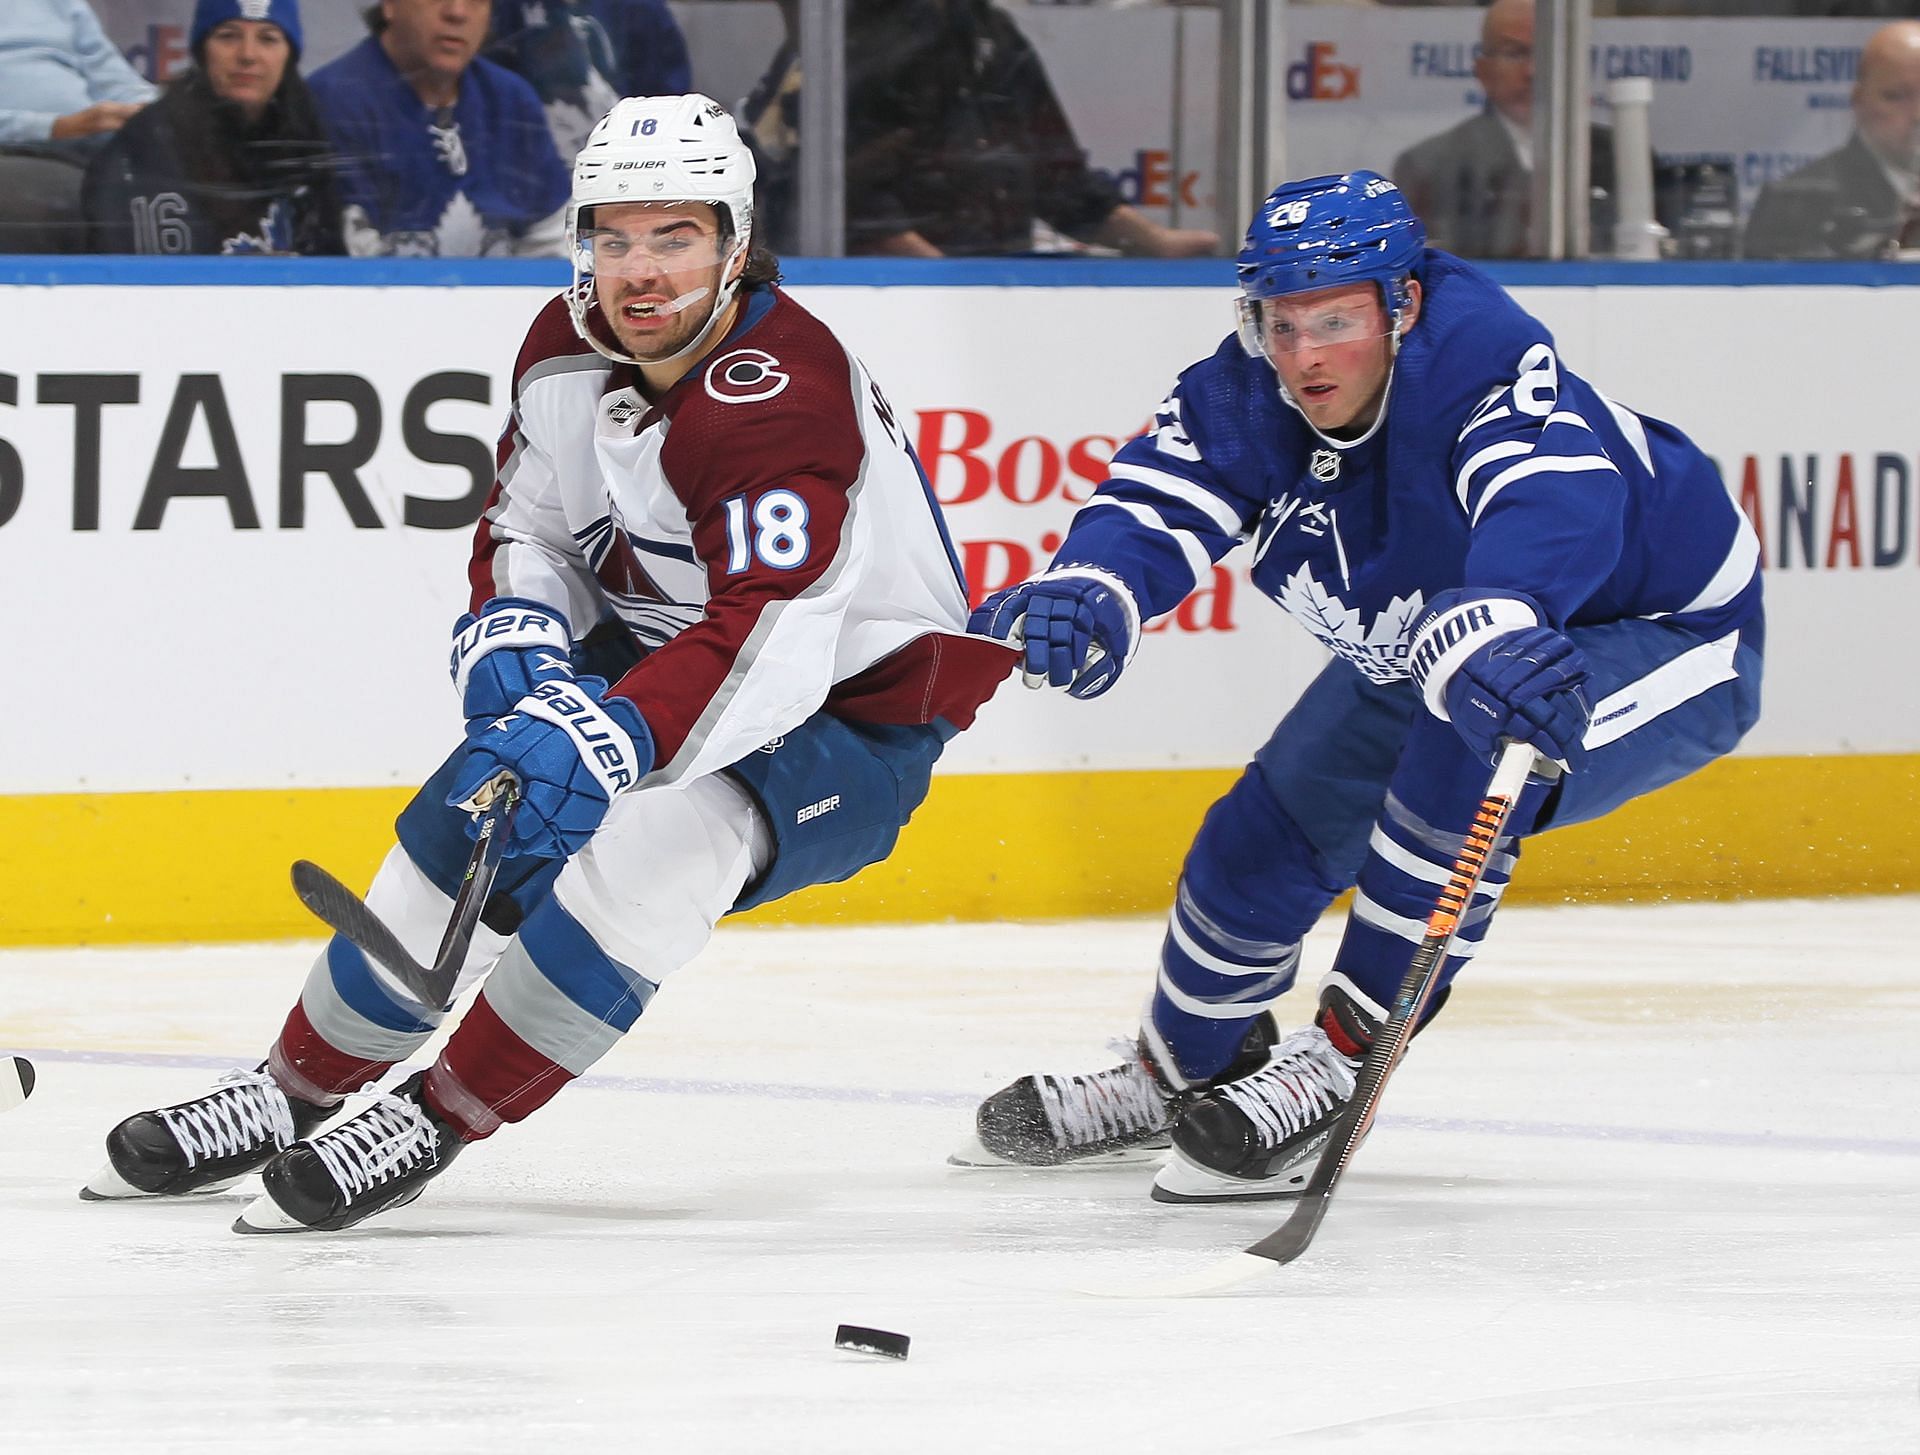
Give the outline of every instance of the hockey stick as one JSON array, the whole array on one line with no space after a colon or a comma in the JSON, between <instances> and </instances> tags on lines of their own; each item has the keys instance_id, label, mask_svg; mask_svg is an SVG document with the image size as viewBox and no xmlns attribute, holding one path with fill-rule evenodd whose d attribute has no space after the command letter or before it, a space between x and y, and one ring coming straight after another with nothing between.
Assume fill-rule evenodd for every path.
<instances>
[{"instance_id":1,"label":"hockey stick","mask_svg":"<svg viewBox=\"0 0 1920 1455\"><path fill-rule=\"evenodd\" d=\"M0 1113L23 1104L31 1095L36 1083L35 1067L24 1056L0 1056Z\"/></svg>"},{"instance_id":2,"label":"hockey stick","mask_svg":"<svg viewBox=\"0 0 1920 1455\"><path fill-rule=\"evenodd\" d=\"M1360 1071L1351 1101L1334 1129L1298 1201L1282 1226L1247 1248L1198 1273L1130 1290L1128 1296L1175 1296L1227 1288L1295 1260L1306 1251L1324 1218L1339 1180L1374 1121L1388 1079L1399 1064L1433 994L1448 949L1537 757L1530 745L1509 741L1504 747L1459 855L1428 919L1426 933L1401 984L1389 1017L1376 1034Z\"/></svg>"},{"instance_id":3,"label":"hockey stick","mask_svg":"<svg viewBox=\"0 0 1920 1455\"><path fill-rule=\"evenodd\" d=\"M433 1008L445 1008L449 1001L508 842L513 818L520 801L517 784L504 774L491 785L474 847L433 965L420 965L364 901L328 872L310 861L298 860L292 867L292 883L301 902L332 930L346 938L370 958L394 975L416 999Z\"/></svg>"}]
</instances>

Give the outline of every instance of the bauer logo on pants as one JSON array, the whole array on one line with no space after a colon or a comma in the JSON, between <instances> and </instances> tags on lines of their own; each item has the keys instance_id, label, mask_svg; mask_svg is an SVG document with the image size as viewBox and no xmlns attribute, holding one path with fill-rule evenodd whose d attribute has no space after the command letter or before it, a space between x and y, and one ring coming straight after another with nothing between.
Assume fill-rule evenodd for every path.
<instances>
[{"instance_id":1,"label":"bauer logo on pants","mask_svg":"<svg viewBox=\"0 0 1920 1455\"><path fill-rule=\"evenodd\" d=\"M814 803L803 807L796 813L796 826L804 824L816 818L834 811L840 807L841 801L840 795L834 795Z\"/></svg>"}]
</instances>

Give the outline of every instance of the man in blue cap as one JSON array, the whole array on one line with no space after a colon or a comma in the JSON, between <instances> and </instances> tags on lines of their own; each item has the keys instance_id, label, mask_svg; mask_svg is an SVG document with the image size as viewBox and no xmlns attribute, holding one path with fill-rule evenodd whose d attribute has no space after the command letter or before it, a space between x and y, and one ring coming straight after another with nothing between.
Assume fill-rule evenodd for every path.
<instances>
[{"instance_id":1,"label":"man in blue cap","mask_svg":"<svg viewBox=\"0 0 1920 1455\"><path fill-rule=\"evenodd\" d=\"M1364 170L1279 186L1255 216L1239 253L1238 334L1183 373L1146 433L1124 445L1044 573L985 601L971 627L1024 645L1026 682L1086 698L1106 691L1133 657L1143 624L1171 612L1236 544L1252 545L1251 579L1333 653L1232 789L1210 809L1185 862L1136 1054L1098 1074L1024 1077L981 1105L978 1145L955 1161L1036 1165L1128 1159L1172 1146L1152 1195L1173 1202L1284 1197L1300 1191L1402 979L1506 739L1533 745L1540 770L1518 801L1448 956L1432 1008L1482 941L1526 835L1600 816L1729 752L1757 717L1763 640L1759 543L1710 461L1678 429L1620 406L1561 364L1550 332L1474 266L1426 245L1424 228L1392 181ZM1312 1024L1281 1040L1270 1010L1295 980L1304 935L1346 889L1356 895Z\"/></svg>"}]
</instances>

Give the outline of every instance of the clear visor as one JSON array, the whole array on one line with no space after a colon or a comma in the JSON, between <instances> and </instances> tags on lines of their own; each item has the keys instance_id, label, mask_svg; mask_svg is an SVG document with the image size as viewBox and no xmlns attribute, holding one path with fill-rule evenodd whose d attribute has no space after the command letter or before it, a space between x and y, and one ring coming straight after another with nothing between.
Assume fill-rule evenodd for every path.
<instances>
[{"instance_id":1,"label":"clear visor","mask_svg":"<svg viewBox=\"0 0 1920 1455\"><path fill-rule=\"evenodd\" d=\"M1240 339L1247 353L1254 357L1270 357L1296 353L1304 349L1363 342L1388 337L1394 332L1393 319L1376 299L1354 298L1328 303L1289 299L1250 299L1243 296L1238 301Z\"/></svg>"},{"instance_id":2,"label":"clear visor","mask_svg":"<svg viewBox=\"0 0 1920 1455\"><path fill-rule=\"evenodd\" d=\"M577 243L577 266L582 273L600 276L650 276L701 271L717 266L722 256L722 239L690 224L647 235L637 235L614 229L590 228L582 232Z\"/></svg>"}]
</instances>

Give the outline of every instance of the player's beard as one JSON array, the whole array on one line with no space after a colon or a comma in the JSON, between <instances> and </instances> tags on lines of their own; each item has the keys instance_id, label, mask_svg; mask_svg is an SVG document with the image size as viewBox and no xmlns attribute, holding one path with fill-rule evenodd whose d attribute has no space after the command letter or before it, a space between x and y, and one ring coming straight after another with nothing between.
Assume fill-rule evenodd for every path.
<instances>
[{"instance_id":1,"label":"player's beard","mask_svg":"<svg viewBox=\"0 0 1920 1455\"><path fill-rule=\"evenodd\" d=\"M666 327L646 329L632 328L626 321L625 309L629 302L648 295L645 291L635 290L624 291L620 299L611 306L603 302L602 309L621 348L636 359L647 363L665 361L687 346L706 325L716 304L711 287L696 284L675 295L675 302L693 292L703 296L670 317Z\"/></svg>"}]
</instances>

